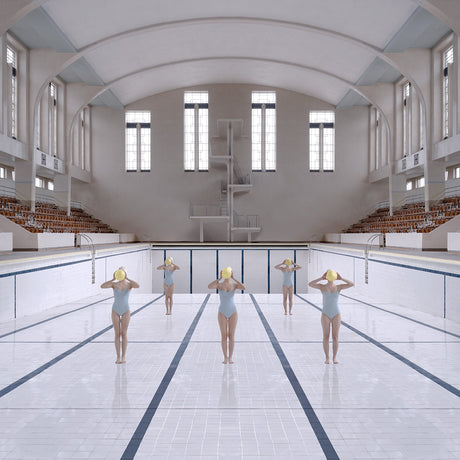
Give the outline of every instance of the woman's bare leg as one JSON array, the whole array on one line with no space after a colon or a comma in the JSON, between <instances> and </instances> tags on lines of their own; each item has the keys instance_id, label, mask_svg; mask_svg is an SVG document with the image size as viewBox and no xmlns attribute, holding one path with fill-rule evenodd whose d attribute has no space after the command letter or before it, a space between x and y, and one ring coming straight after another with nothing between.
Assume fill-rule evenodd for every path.
<instances>
[{"instance_id":1,"label":"woman's bare leg","mask_svg":"<svg viewBox=\"0 0 460 460\"><path fill-rule=\"evenodd\" d=\"M128 311L122 315L121 320L121 328L122 348L122 352L121 363L125 363L126 361L126 353L128 341L127 338L127 332L130 320L130 311Z\"/></svg>"},{"instance_id":2,"label":"woman's bare leg","mask_svg":"<svg viewBox=\"0 0 460 460\"><path fill-rule=\"evenodd\" d=\"M234 339L236 327L237 326L238 316L237 312L235 312L228 320L228 329L229 349L228 362L233 365L232 355L233 357L234 345Z\"/></svg>"},{"instance_id":3,"label":"woman's bare leg","mask_svg":"<svg viewBox=\"0 0 460 460\"><path fill-rule=\"evenodd\" d=\"M169 285L169 314L172 314L173 296L174 290L174 285L173 283L170 287Z\"/></svg>"},{"instance_id":4,"label":"woman's bare leg","mask_svg":"<svg viewBox=\"0 0 460 460\"><path fill-rule=\"evenodd\" d=\"M224 363L225 365L228 361L227 347L228 327L228 321L226 317L220 311L218 314L218 321L221 333L221 345L224 357L223 365Z\"/></svg>"},{"instance_id":5,"label":"woman's bare leg","mask_svg":"<svg viewBox=\"0 0 460 460\"><path fill-rule=\"evenodd\" d=\"M118 364L121 363L120 354L120 350L121 328L121 324L120 317L116 312L112 310L112 321L114 329L115 336L114 340L117 357L116 363Z\"/></svg>"},{"instance_id":6,"label":"woman's bare leg","mask_svg":"<svg viewBox=\"0 0 460 460\"><path fill-rule=\"evenodd\" d=\"M333 350L333 363L337 365L338 362L336 358L338 350L339 344L339 333L341 322L341 316L339 312L332 320L332 328Z\"/></svg>"},{"instance_id":7,"label":"woman's bare leg","mask_svg":"<svg viewBox=\"0 0 460 460\"><path fill-rule=\"evenodd\" d=\"M174 283L170 286L164 284L165 301L166 309L166 315L170 315L171 314L172 304L172 297L174 289Z\"/></svg>"},{"instance_id":8,"label":"woman's bare leg","mask_svg":"<svg viewBox=\"0 0 460 460\"><path fill-rule=\"evenodd\" d=\"M321 323L323 331L323 347L326 359L324 364L328 364L330 363L329 356L329 343L330 329L331 321L328 316L323 313L321 317Z\"/></svg>"},{"instance_id":9,"label":"woman's bare leg","mask_svg":"<svg viewBox=\"0 0 460 460\"><path fill-rule=\"evenodd\" d=\"M292 315L293 296L294 289L294 285L292 285L286 290L288 290L289 302L289 314Z\"/></svg>"},{"instance_id":10,"label":"woman's bare leg","mask_svg":"<svg viewBox=\"0 0 460 460\"><path fill-rule=\"evenodd\" d=\"M168 315L168 305L169 301L168 296L168 287L164 282L164 287L165 301L166 313L164 314Z\"/></svg>"},{"instance_id":11,"label":"woman's bare leg","mask_svg":"<svg viewBox=\"0 0 460 460\"><path fill-rule=\"evenodd\" d=\"M288 289L287 287L283 285L282 287L283 293L283 303L285 314L286 316L287 314L287 303Z\"/></svg>"}]
</instances>

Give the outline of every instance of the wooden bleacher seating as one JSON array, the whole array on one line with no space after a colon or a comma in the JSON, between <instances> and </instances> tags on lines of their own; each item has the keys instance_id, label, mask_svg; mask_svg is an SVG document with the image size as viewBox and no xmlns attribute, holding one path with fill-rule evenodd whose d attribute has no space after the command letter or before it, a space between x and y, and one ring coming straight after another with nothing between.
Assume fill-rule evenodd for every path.
<instances>
[{"instance_id":1,"label":"wooden bleacher seating","mask_svg":"<svg viewBox=\"0 0 460 460\"><path fill-rule=\"evenodd\" d=\"M346 229L343 233L405 233L410 232L427 233L447 222L454 217L460 214L460 196L451 197L445 198L431 208L429 212L425 212L425 206L424 202L419 202L405 205L401 208L394 211L393 216L389 216L389 208L381 208L362 220Z\"/></svg>"},{"instance_id":2,"label":"wooden bleacher seating","mask_svg":"<svg viewBox=\"0 0 460 460\"><path fill-rule=\"evenodd\" d=\"M21 203L15 198L4 196L0 196L0 215L3 215L30 232L37 233L45 232L58 233L117 233L107 225L78 208L71 208L71 215L68 217L66 211L53 204L41 202L36 202L35 208L35 212L31 212L29 207Z\"/></svg>"}]
</instances>

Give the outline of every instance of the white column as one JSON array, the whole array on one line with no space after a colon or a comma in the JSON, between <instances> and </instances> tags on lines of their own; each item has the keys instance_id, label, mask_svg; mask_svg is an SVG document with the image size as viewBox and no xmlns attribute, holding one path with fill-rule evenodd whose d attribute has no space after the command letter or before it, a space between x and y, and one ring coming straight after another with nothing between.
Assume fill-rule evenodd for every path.
<instances>
[{"instance_id":1,"label":"white column","mask_svg":"<svg viewBox=\"0 0 460 460\"><path fill-rule=\"evenodd\" d=\"M36 168L35 161L27 161L17 160L15 163L15 194L17 199L29 205L32 211L35 211L35 184Z\"/></svg>"},{"instance_id":2,"label":"white column","mask_svg":"<svg viewBox=\"0 0 460 460\"><path fill-rule=\"evenodd\" d=\"M54 200L56 205L61 208L66 209L69 215L71 196L71 179L70 174L57 174L54 179Z\"/></svg>"}]
</instances>

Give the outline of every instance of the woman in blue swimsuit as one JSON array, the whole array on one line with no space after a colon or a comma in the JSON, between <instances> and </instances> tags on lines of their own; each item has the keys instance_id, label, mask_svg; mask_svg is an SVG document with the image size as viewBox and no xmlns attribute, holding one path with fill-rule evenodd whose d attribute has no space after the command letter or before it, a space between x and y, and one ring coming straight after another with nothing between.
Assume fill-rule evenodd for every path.
<instances>
[{"instance_id":1,"label":"woman in blue swimsuit","mask_svg":"<svg viewBox=\"0 0 460 460\"><path fill-rule=\"evenodd\" d=\"M283 291L283 303L285 314L287 316L287 299L289 295L289 314L292 315L293 294L294 290L293 273L302 267L294 263L291 259L287 258L281 263L275 266L274 268L283 271L283 283L282 287Z\"/></svg>"},{"instance_id":2,"label":"woman in blue swimsuit","mask_svg":"<svg viewBox=\"0 0 460 460\"><path fill-rule=\"evenodd\" d=\"M127 277L126 270L124 267L120 267L116 272L114 272L112 280L104 282L101 286L101 288L113 288L114 300L112 311L112 319L115 335L115 345L117 357L116 364L126 363L127 337L127 332L130 319L130 313L128 300L131 288L139 288L139 284ZM121 349L121 358L120 355L120 347Z\"/></svg>"},{"instance_id":3,"label":"woman in blue swimsuit","mask_svg":"<svg viewBox=\"0 0 460 460\"><path fill-rule=\"evenodd\" d=\"M166 311L166 315L171 315L172 313L173 296L174 290L174 271L180 269L180 267L173 263L172 257L168 257L163 265L156 268L164 271L164 288Z\"/></svg>"},{"instance_id":4,"label":"woman in blue swimsuit","mask_svg":"<svg viewBox=\"0 0 460 460\"><path fill-rule=\"evenodd\" d=\"M224 357L223 364L233 364L232 358L234 347L234 338L238 317L237 311L234 301L234 294L236 289L246 290L245 286L234 278L231 267L225 267L220 273L220 278L212 282L208 286L209 289L218 289L220 301L218 313L218 321L221 333L221 344ZM227 341L228 343L228 354L227 351Z\"/></svg>"},{"instance_id":5,"label":"woman in blue swimsuit","mask_svg":"<svg viewBox=\"0 0 460 460\"><path fill-rule=\"evenodd\" d=\"M321 318L321 322L323 331L323 347L326 358L325 363L329 364L329 340L331 325L332 327L333 349L333 363L337 365L337 356L339 341L339 332L341 321L341 317L338 305L338 299L340 291L346 289L353 287L354 283L343 278L339 274L332 270L328 270L322 277L312 281L309 284L310 287L320 290L323 296L323 306ZM334 285L335 280L343 281L345 284ZM324 280L328 282L325 284L320 284Z\"/></svg>"}]
</instances>

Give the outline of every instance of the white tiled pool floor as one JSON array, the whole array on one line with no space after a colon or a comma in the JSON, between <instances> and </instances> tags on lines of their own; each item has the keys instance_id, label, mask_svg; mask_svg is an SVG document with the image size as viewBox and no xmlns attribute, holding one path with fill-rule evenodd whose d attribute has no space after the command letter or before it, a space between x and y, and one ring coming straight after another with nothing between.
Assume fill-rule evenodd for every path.
<instances>
[{"instance_id":1,"label":"white tiled pool floor","mask_svg":"<svg viewBox=\"0 0 460 460\"><path fill-rule=\"evenodd\" d=\"M339 365L324 365L319 311L304 300L320 305L320 295L304 293L294 299L293 316L285 316L279 294L265 294L240 294L236 295L239 316L233 365L223 365L217 319L218 297L212 293L206 304L207 294L176 294L172 316L164 316L164 299L157 294L132 294L131 302L132 319L129 328L128 363L116 366L112 329L99 333L110 326L111 299L103 295L86 299L12 322L0 324L0 459L116 459L123 458L150 459L318 459L325 458L358 459L460 459L460 325L411 310L359 298L387 311L380 310L351 298L340 298L343 323L340 334ZM256 307L267 321L265 325Z\"/></svg>"}]
</instances>

